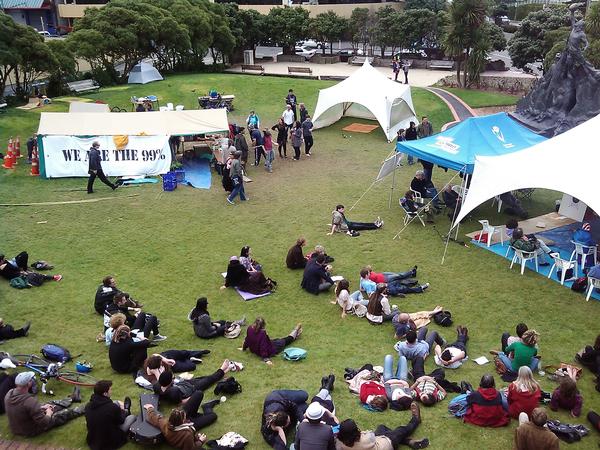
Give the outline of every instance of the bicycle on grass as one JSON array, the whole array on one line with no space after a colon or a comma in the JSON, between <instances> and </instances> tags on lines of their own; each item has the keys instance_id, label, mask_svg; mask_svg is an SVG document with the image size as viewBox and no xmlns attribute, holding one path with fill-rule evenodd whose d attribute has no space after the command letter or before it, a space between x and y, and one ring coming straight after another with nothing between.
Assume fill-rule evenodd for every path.
<instances>
[{"instance_id":1,"label":"bicycle on grass","mask_svg":"<svg viewBox=\"0 0 600 450\"><path fill-rule=\"evenodd\" d=\"M38 374L42 383L42 393L50 395L54 395L53 391L46 388L47 383L51 379L56 379L64 383L84 387L93 387L97 381L94 377L86 373L82 373L74 371L66 371L62 370L64 364L60 362L54 362L48 361L36 355L33 354L29 355L11 355L11 359L15 365L28 368Z\"/></svg>"}]
</instances>

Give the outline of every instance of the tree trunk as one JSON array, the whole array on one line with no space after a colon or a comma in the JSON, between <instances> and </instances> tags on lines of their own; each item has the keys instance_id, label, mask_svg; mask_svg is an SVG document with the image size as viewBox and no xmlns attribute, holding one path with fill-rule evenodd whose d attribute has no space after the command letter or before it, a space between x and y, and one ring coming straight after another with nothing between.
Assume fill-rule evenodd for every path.
<instances>
[{"instance_id":1,"label":"tree trunk","mask_svg":"<svg viewBox=\"0 0 600 450\"><path fill-rule=\"evenodd\" d=\"M459 87L461 87L461 68L462 64L460 59L457 58L456 65L457 63L457 73L456 71L457 85Z\"/></svg>"}]
</instances>

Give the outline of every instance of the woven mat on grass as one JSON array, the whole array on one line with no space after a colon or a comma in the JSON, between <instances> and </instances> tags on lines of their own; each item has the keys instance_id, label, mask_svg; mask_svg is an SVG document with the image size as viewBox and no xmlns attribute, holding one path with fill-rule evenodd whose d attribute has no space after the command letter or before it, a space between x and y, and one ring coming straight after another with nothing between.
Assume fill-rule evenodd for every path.
<instances>
[{"instance_id":1,"label":"woven mat on grass","mask_svg":"<svg viewBox=\"0 0 600 450\"><path fill-rule=\"evenodd\" d=\"M369 133L379 127L378 125L372 125L356 123L354 123L348 126L347 126L342 129L344 131L362 133Z\"/></svg>"}]
</instances>

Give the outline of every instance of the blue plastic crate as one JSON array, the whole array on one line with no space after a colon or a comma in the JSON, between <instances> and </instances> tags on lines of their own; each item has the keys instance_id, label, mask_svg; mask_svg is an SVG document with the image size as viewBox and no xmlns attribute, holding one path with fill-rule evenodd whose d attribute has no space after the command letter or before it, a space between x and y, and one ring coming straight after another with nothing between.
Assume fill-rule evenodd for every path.
<instances>
[{"instance_id":1,"label":"blue plastic crate","mask_svg":"<svg viewBox=\"0 0 600 450\"><path fill-rule=\"evenodd\" d=\"M163 190L166 191L173 191L177 188L177 184L176 180L175 182L168 180L163 180Z\"/></svg>"}]
</instances>

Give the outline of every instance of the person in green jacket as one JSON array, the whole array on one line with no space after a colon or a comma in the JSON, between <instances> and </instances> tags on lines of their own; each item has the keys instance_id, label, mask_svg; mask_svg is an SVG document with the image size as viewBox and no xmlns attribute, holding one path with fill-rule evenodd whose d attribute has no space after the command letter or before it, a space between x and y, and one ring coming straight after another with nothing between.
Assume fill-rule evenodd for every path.
<instances>
[{"instance_id":1,"label":"person in green jacket","mask_svg":"<svg viewBox=\"0 0 600 450\"><path fill-rule=\"evenodd\" d=\"M527 330L522 337L522 342L515 342L508 346L506 348L504 352L498 352L498 357L507 369L507 371L516 374L521 366L528 366L534 372L538 366L540 358L536 357L538 351L537 346L539 335L535 330ZM509 357L509 353L513 353L513 358Z\"/></svg>"},{"instance_id":2,"label":"person in green jacket","mask_svg":"<svg viewBox=\"0 0 600 450\"><path fill-rule=\"evenodd\" d=\"M513 248L527 252L535 252L540 260L539 266L546 266L550 264L544 257L548 258L552 261L553 252L546 244L534 237L524 235L522 228L515 228L512 234L511 245Z\"/></svg>"}]
</instances>

